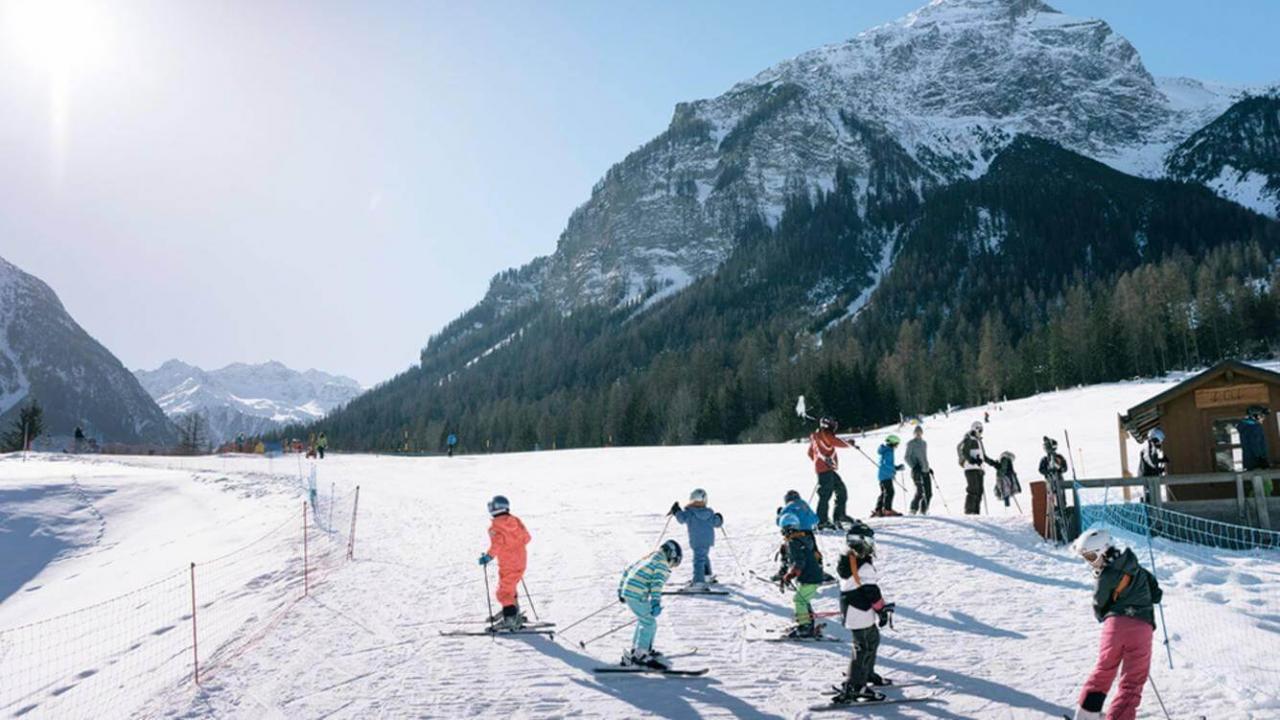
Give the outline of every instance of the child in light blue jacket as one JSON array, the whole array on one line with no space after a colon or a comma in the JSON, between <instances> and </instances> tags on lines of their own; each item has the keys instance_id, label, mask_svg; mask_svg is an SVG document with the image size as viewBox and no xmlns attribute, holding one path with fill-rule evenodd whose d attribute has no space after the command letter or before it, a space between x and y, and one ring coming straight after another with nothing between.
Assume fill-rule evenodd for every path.
<instances>
[{"instance_id":1,"label":"child in light blue jacket","mask_svg":"<svg viewBox=\"0 0 1280 720\"><path fill-rule=\"evenodd\" d=\"M715 529L722 527L723 517L706 506L707 496L705 490L699 488L692 491L687 505L682 509L678 502L673 503L669 514L673 515L679 523L686 525L688 529L689 545L693 553L692 580L688 587L690 590L703 591L708 590L708 580L712 583L716 582L709 560L709 551L715 542Z\"/></svg>"}]
</instances>

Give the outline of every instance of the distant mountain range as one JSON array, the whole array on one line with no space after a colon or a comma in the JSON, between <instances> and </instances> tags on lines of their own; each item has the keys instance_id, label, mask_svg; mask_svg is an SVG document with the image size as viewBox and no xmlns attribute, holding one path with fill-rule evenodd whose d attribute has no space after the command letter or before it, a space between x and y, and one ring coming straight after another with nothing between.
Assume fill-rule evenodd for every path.
<instances>
[{"instance_id":1,"label":"distant mountain range","mask_svg":"<svg viewBox=\"0 0 1280 720\"><path fill-rule=\"evenodd\" d=\"M1239 88L1149 74L1137 50L1103 20L1064 15L1040 0L935 0L902 18L784 61L712 98L677 104L668 128L609 169L569 218L553 254L496 275L482 300L427 341L419 363L325 419L343 447L437 447L449 430L492 449L775 439L797 432L786 398L807 392L849 420L877 420L1061 384L1112 379L1276 347L1280 278L1273 277L1280 234L1280 103L1276 88Z\"/></svg>"},{"instance_id":2,"label":"distant mountain range","mask_svg":"<svg viewBox=\"0 0 1280 720\"><path fill-rule=\"evenodd\" d=\"M173 418L195 412L204 416L208 423L210 440L215 443L231 440L241 433L251 436L268 432L289 424L311 423L362 393L364 389L354 379L313 370L298 372L274 361L256 365L237 363L215 370L207 371L174 359L166 362L155 370L135 370L134 375L167 415Z\"/></svg>"},{"instance_id":3,"label":"distant mountain range","mask_svg":"<svg viewBox=\"0 0 1280 720\"><path fill-rule=\"evenodd\" d=\"M77 324L66 311L54 291L42 281L0 258L0 426L6 427L24 403L34 398L43 407L46 435L51 439L69 439L80 426L89 438L105 443L169 446L177 441L176 428L121 362Z\"/></svg>"}]
</instances>

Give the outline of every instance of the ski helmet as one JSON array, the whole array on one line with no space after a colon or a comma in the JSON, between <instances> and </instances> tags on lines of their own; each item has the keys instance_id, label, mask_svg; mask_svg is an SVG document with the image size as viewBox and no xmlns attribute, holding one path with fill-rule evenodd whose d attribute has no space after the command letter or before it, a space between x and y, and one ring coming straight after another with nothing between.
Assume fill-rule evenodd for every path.
<instances>
[{"instance_id":1,"label":"ski helmet","mask_svg":"<svg viewBox=\"0 0 1280 720\"><path fill-rule=\"evenodd\" d=\"M974 421L971 426L971 432L972 432L980 436L983 432L983 424L979 421Z\"/></svg>"},{"instance_id":2,"label":"ski helmet","mask_svg":"<svg viewBox=\"0 0 1280 720\"><path fill-rule=\"evenodd\" d=\"M886 438L885 443L891 447L895 447L901 443L900 438L896 435L891 434Z\"/></svg>"},{"instance_id":3,"label":"ski helmet","mask_svg":"<svg viewBox=\"0 0 1280 720\"><path fill-rule=\"evenodd\" d=\"M1152 441L1158 444L1162 444L1165 439L1165 433L1159 428L1154 428L1148 435L1148 440Z\"/></svg>"},{"instance_id":4,"label":"ski helmet","mask_svg":"<svg viewBox=\"0 0 1280 720\"><path fill-rule=\"evenodd\" d=\"M867 558L875 554L875 543L874 538L868 535L855 534L851 531L846 537L847 547L859 558Z\"/></svg>"},{"instance_id":5,"label":"ski helmet","mask_svg":"<svg viewBox=\"0 0 1280 720\"><path fill-rule=\"evenodd\" d=\"M1015 460L1015 455L1010 451L1006 451L1001 454L1001 459L1007 458L1011 461Z\"/></svg>"},{"instance_id":6,"label":"ski helmet","mask_svg":"<svg viewBox=\"0 0 1280 720\"><path fill-rule=\"evenodd\" d=\"M788 491L784 497L784 502L788 504L794 502L801 500L799 492L793 489Z\"/></svg>"},{"instance_id":7,"label":"ski helmet","mask_svg":"<svg viewBox=\"0 0 1280 720\"><path fill-rule=\"evenodd\" d=\"M700 488L696 488L690 493L689 500L691 502L706 503L707 499L707 494L705 490Z\"/></svg>"},{"instance_id":8,"label":"ski helmet","mask_svg":"<svg viewBox=\"0 0 1280 720\"><path fill-rule=\"evenodd\" d=\"M662 544L661 549L668 563L673 567L678 566L682 559L682 549L679 543L673 539L669 539Z\"/></svg>"},{"instance_id":9,"label":"ski helmet","mask_svg":"<svg viewBox=\"0 0 1280 720\"><path fill-rule=\"evenodd\" d=\"M800 519L795 513L784 513L777 520L783 534L799 529L800 525Z\"/></svg>"},{"instance_id":10,"label":"ski helmet","mask_svg":"<svg viewBox=\"0 0 1280 720\"><path fill-rule=\"evenodd\" d=\"M819 426L821 429L828 430L832 432L837 432L839 425L836 419L829 417L822 417L819 422Z\"/></svg>"},{"instance_id":11,"label":"ski helmet","mask_svg":"<svg viewBox=\"0 0 1280 720\"><path fill-rule=\"evenodd\" d=\"M1051 453L1056 452L1058 445L1057 441L1051 437L1045 436L1043 439L1043 445L1046 452Z\"/></svg>"},{"instance_id":12,"label":"ski helmet","mask_svg":"<svg viewBox=\"0 0 1280 720\"><path fill-rule=\"evenodd\" d=\"M509 512L510 505L508 499L504 496L500 495L496 495L487 504L488 511L491 516L496 516Z\"/></svg>"},{"instance_id":13,"label":"ski helmet","mask_svg":"<svg viewBox=\"0 0 1280 720\"><path fill-rule=\"evenodd\" d=\"M853 537L857 536L864 537L869 537L874 536L874 529L861 520L853 519L846 534L846 541L851 542Z\"/></svg>"},{"instance_id":14,"label":"ski helmet","mask_svg":"<svg viewBox=\"0 0 1280 720\"><path fill-rule=\"evenodd\" d=\"M1258 419L1265 417L1270 412L1266 407L1259 405L1252 405L1247 410L1247 416L1251 418Z\"/></svg>"},{"instance_id":15,"label":"ski helmet","mask_svg":"<svg viewBox=\"0 0 1280 720\"><path fill-rule=\"evenodd\" d=\"M1115 547L1109 532L1104 528L1091 528L1080 535L1072 545L1072 549L1096 569L1100 570L1105 565L1107 552Z\"/></svg>"}]
</instances>

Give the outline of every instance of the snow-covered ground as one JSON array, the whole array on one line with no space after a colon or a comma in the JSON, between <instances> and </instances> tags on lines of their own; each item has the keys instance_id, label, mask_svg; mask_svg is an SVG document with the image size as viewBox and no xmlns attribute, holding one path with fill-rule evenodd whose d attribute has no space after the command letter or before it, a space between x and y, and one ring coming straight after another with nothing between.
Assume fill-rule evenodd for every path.
<instances>
[{"instance_id":1,"label":"snow-covered ground","mask_svg":"<svg viewBox=\"0 0 1280 720\"><path fill-rule=\"evenodd\" d=\"M790 620L790 596L746 573L772 574L776 547L775 511L788 488L809 494L814 478L802 444L590 450L447 458L406 458L334 455L318 465L319 488L341 494L361 485L355 560L328 575L236 653L225 657L197 690L189 681L189 629L174 634L172 653L129 693L111 691L112 704L73 703L84 716L246 717L803 717L825 688L840 681L848 662L848 643L778 644L751 639ZM894 718L1045 718L1068 713L1095 655L1099 628L1089 609L1092 574L1083 562L1035 537L1028 516L993 502L988 516L962 517L963 484L953 447L984 408L924 419L939 485L933 516L875 520L883 591L899 607L895 629L884 632L879 668L898 680L937 675L938 685L901 692L935 695L936 703L867 710L860 716ZM55 696L12 697L13 652L5 654L5 629L104 600L242 545L296 512L307 468L295 459L227 458L20 459L13 455L0 461L0 717L36 703L24 717L75 717L53 711ZM1274 553L1179 552L1156 545L1177 669L1169 670L1159 647L1153 675L1172 717L1261 718L1280 716L1280 556ZM618 661L631 629L579 646L630 617L614 597L620 571L657 543L669 505L701 486L727 521L711 561L732 594L726 597L668 597L656 644L667 651L698 650L679 664L711 669L700 679L594 676L591 667ZM988 409L987 452L1014 451L1025 486L1033 478L1042 436L1070 430L1079 469L1094 477L1119 475L1115 414L1170 385L1171 380L1099 386L1046 394ZM505 493L533 535L527 582L538 615L563 627L599 609L604 612L555 638L445 638L438 631L472 626L487 612L484 575L475 558L486 548L487 498ZM842 474L850 489L850 515L867 516L878 490L871 465L855 451L842 451ZM815 604L819 612L837 609L835 588L825 586ZM91 656L97 649L62 640L49 650ZM842 537L820 538L830 566L841 549ZM1149 688L1141 717L1164 717ZM859 441L870 454L889 428ZM91 678L59 697L95 691ZM683 566L671 582L689 579Z\"/></svg>"}]
</instances>

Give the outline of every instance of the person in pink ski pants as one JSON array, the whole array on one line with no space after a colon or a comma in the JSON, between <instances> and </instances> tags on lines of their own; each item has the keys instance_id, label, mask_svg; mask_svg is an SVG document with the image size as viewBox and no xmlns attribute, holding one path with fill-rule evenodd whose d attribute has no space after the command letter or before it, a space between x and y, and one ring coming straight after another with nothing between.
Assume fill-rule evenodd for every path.
<instances>
[{"instance_id":1,"label":"person in pink ski pants","mask_svg":"<svg viewBox=\"0 0 1280 720\"><path fill-rule=\"evenodd\" d=\"M1155 626L1154 605L1161 600L1162 592L1154 576L1140 565L1131 549L1117 550L1106 530L1094 528L1084 532L1072 546L1093 568L1097 579L1093 604L1095 616L1103 627L1097 663L1081 689L1075 720L1103 720L1102 710L1116 676L1120 676L1117 692L1106 715L1106 720L1134 720L1141 702L1143 690L1149 675Z\"/></svg>"}]
</instances>

